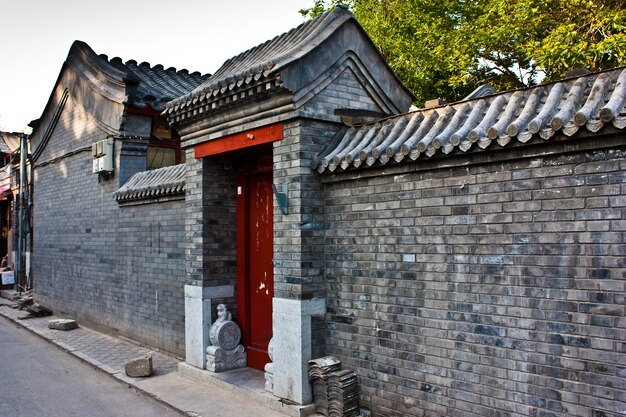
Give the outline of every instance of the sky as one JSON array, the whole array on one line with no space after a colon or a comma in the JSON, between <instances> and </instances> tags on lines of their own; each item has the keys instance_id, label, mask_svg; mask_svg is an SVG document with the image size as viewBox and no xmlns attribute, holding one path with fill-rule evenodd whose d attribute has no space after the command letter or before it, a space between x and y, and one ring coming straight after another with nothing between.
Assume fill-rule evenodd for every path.
<instances>
[{"instance_id":1,"label":"sky","mask_svg":"<svg viewBox=\"0 0 626 417\"><path fill-rule=\"evenodd\" d=\"M298 10L314 5L314 0L49 0L0 0L0 130L12 132L28 132L27 123L41 116L74 39L84 41L98 54L106 54L109 58L120 57L125 62L131 59L156 65L213 74L224 61L244 51L291 29L304 21Z\"/></svg>"}]
</instances>

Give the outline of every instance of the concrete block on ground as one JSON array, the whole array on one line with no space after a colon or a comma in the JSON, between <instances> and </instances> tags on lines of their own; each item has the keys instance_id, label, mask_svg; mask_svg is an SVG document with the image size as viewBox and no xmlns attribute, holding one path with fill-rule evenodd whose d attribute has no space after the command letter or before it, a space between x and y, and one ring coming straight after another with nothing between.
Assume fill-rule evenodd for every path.
<instances>
[{"instance_id":1,"label":"concrete block on ground","mask_svg":"<svg viewBox=\"0 0 626 417\"><path fill-rule=\"evenodd\" d=\"M148 355L138 358L133 359L126 364L125 369L126 375L130 377L146 377L151 376L153 371L152 354L148 354Z\"/></svg>"},{"instance_id":2,"label":"concrete block on ground","mask_svg":"<svg viewBox=\"0 0 626 417\"><path fill-rule=\"evenodd\" d=\"M52 315L53 312L49 309L38 304L33 304L25 307L26 311L31 315L35 317L40 317Z\"/></svg>"},{"instance_id":3,"label":"concrete block on ground","mask_svg":"<svg viewBox=\"0 0 626 417\"><path fill-rule=\"evenodd\" d=\"M21 295L17 292L13 290L1 290L0 293L0 297L13 301L15 301L19 299Z\"/></svg>"},{"instance_id":4,"label":"concrete block on ground","mask_svg":"<svg viewBox=\"0 0 626 417\"><path fill-rule=\"evenodd\" d=\"M54 319L49 321L48 326L49 329L60 330L66 331L71 330L78 328L78 325L76 321L71 319Z\"/></svg>"}]
</instances>

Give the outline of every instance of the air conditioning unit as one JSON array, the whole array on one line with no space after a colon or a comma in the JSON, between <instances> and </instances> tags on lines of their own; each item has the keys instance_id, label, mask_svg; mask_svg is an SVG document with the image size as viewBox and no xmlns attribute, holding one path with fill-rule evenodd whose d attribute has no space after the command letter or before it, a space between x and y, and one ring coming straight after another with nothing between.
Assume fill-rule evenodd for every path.
<instances>
[{"instance_id":1,"label":"air conditioning unit","mask_svg":"<svg viewBox=\"0 0 626 417\"><path fill-rule=\"evenodd\" d=\"M93 165L93 173L108 173L113 172L114 148L114 139L105 139L92 144L92 154L94 158Z\"/></svg>"}]
</instances>

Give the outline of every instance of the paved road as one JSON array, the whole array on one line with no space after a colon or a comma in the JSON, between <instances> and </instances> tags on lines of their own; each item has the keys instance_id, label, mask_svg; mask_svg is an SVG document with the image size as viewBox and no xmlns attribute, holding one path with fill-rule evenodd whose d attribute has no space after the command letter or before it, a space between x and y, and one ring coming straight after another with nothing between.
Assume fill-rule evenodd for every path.
<instances>
[{"instance_id":1,"label":"paved road","mask_svg":"<svg viewBox=\"0 0 626 417\"><path fill-rule=\"evenodd\" d=\"M29 332L0 316L0 417L69 417L73 416L106 417L181 417L179 414L115 381L109 377Z\"/></svg>"}]
</instances>

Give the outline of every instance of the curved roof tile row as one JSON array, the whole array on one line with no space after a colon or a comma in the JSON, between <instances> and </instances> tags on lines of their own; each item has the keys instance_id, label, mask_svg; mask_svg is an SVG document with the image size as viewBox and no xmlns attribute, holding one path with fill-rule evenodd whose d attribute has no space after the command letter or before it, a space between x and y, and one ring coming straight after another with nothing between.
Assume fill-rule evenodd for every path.
<instances>
[{"instance_id":1,"label":"curved roof tile row","mask_svg":"<svg viewBox=\"0 0 626 417\"><path fill-rule=\"evenodd\" d=\"M433 109L420 110L359 127L351 128L336 142L324 151L312 167L321 173L386 163L392 161L398 162L432 156L439 152L448 154L456 150L467 151L476 145L484 150L494 141L504 147L514 139L524 143L538 137L547 140L559 132L571 137L583 128L595 133L610 122L618 129L626 128L626 68L613 70L526 89L456 103Z\"/></svg>"},{"instance_id":2,"label":"curved roof tile row","mask_svg":"<svg viewBox=\"0 0 626 417\"><path fill-rule=\"evenodd\" d=\"M227 60L215 73L192 92L168 103L165 114L172 115L191 107L197 103L206 101L244 85L252 84L262 79L273 78L278 70L292 62L314 47L339 24L354 17L350 11L344 6L339 6L316 19L310 20L293 29Z\"/></svg>"},{"instance_id":3,"label":"curved roof tile row","mask_svg":"<svg viewBox=\"0 0 626 417\"><path fill-rule=\"evenodd\" d=\"M140 172L135 174L119 189L112 194L117 201L121 202L180 194L185 192L185 164L181 164L163 168Z\"/></svg>"},{"instance_id":4,"label":"curved roof tile row","mask_svg":"<svg viewBox=\"0 0 626 417\"><path fill-rule=\"evenodd\" d=\"M198 103L210 103L215 98L221 97L226 93L238 91L248 88L253 88L258 85L269 81L276 85L280 85L280 82L276 83L280 76L275 75L270 77L270 71L255 73L241 79L226 83L221 87L204 92L194 92L188 96L188 101L179 102L175 104L176 100L167 105L166 115L175 114L188 108L190 109Z\"/></svg>"},{"instance_id":5,"label":"curved roof tile row","mask_svg":"<svg viewBox=\"0 0 626 417\"><path fill-rule=\"evenodd\" d=\"M149 106L159 111L165 110L165 103L190 92L209 78L209 75L203 75L198 72L189 73L186 69L177 70L173 67L166 69L160 64L152 66L146 62L138 63L134 60L129 60L124 63L120 57L113 58L109 61L107 55L100 55L100 58L105 59L111 65L127 74L127 81L130 86L129 100L131 104L141 108Z\"/></svg>"}]
</instances>

